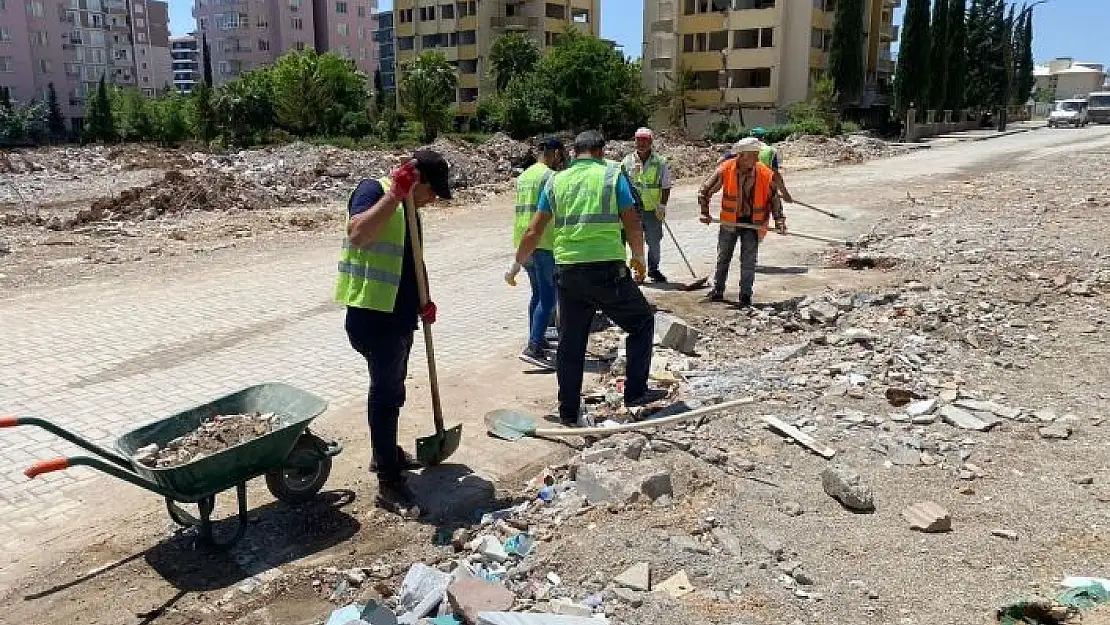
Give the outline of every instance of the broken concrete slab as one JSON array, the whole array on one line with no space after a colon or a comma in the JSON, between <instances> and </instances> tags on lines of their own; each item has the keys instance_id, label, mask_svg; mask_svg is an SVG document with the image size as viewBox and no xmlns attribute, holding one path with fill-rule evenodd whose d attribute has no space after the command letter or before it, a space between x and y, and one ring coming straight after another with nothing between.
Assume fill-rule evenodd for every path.
<instances>
[{"instance_id":1,"label":"broken concrete slab","mask_svg":"<svg viewBox=\"0 0 1110 625\"><path fill-rule=\"evenodd\" d=\"M842 467L828 467L821 472L822 486L826 493L847 508L856 512L871 512L875 511L873 492L869 484L865 482L860 474L850 469Z\"/></svg>"},{"instance_id":2,"label":"broken concrete slab","mask_svg":"<svg viewBox=\"0 0 1110 625\"><path fill-rule=\"evenodd\" d=\"M445 573L421 563L417 563L412 565L403 580L400 599L396 611L402 613L398 618L399 625L413 625L420 619L429 614L443 599L452 578L449 574Z\"/></svg>"},{"instance_id":3,"label":"broken concrete slab","mask_svg":"<svg viewBox=\"0 0 1110 625\"><path fill-rule=\"evenodd\" d=\"M993 426L967 411L952 405L945 405L940 408L939 413L940 417L946 422L956 427L963 429L978 431L987 431Z\"/></svg>"},{"instance_id":4,"label":"broken concrete slab","mask_svg":"<svg viewBox=\"0 0 1110 625\"><path fill-rule=\"evenodd\" d=\"M674 494L671 473L664 471L658 471L644 477L640 484L639 492L652 501L654 501L664 496L670 496Z\"/></svg>"},{"instance_id":5,"label":"broken concrete slab","mask_svg":"<svg viewBox=\"0 0 1110 625\"><path fill-rule=\"evenodd\" d=\"M911 418L923 416L932 414L938 405L938 399L932 398L913 402L907 405L904 410Z\"/></svg>"},{"instance_id":6,"label":"broken concrete slab","mask_svg":"<svg viewBox=\"0 0 1110 625\"><path fill-rule=\"evenodd\" d=\"M655 587L655 591L663 593L674 599L678 599L694 591L694 588L689 579L685 570L681 570Z\"/></svg>"},{"instance_id":7,"label":"broken concrete slab","mask_svg":"<svg viewBox=\"0 0 1110 625\"><path fill-rule=\"evenodd\" d=\"M638 608L642 606L644 601L644 597L642 592L622 587L613 588L613 593L617 598L619 600L629 604L633 608Z\"/></svg>"},{"instance_id":8,"label":"broken concrete slab","mask_svg":"<svg viewBox=\"0 0 1110 625\"><path fill-rule=\"evenodd\" d=\"M489 612L480 614L476 625L606 625L610 622L604 617L595 618L591 616L585 617L538 613L514 612Z\"/></svg>"},{"instance_id":9,"label":"broken concrete slab","mask_svg":"<svg viewBox=\"0 0 1110 625\"><path fill-rule=\"evenodd\" d=\"M503 586L499 584L476 578L468 578L452 581L447 590L447 597L455 613L460 614L467 623L473 623L477 621L481 612L507 611L511 609L516 599L515 594Z\"/></svg>"},{"instance_id":10,"label":"broken concrete slab","mask_svg":"<svg viewBox=\"0 0 1110 625\"><path fill-rule=\"evenodd\" d=\"M926 501L913 504L905 509L902 513L903 518L909 523L911 529L927 533L938 533L952 531L951 517L948 511L936 503Z\"/></svg>"},{"instance_id":11,"label":"broken concrete slab","mask_svg":"<svg viewBox=\"0 0 1110 625\"><path fill-rule=\"evenodd\" d=\"M592 464L616 458L618 452L616 448L610 447L599 447L583 450L580 457L583 464Z\"/></svg>"},{"instance_id":12,"label":"broken concrete slab","mask_svg":"<svg viewBox=\"0 0 1110 625\"><path fill-rule=\"evenodd\" d=\"M1020 417L1021 412L1019 409L1006 406L989 401L983 401L964 398L966 399L957 399L954 403L955 406L974 412L986 412L1003 418L1012 420Z\"/></svg>"},{"instance_id":13,"label":"broken concrete slab","mask_svg":"<svg viewBox=\"0 0 1110 625\"><path fill-rule=\"evenodd\" d=\"M559 598L552 600L549 604L549 608L553 614L576 617L590 617L593 613L593 608L579 604L568 598Z\"/></svg>"},{"instance_id":14,"label":"broken concrete slab","mask_svg":"<svg viewBox=\"0 0 1110 625\"><path fill-rule=\"evenodd\" d=\"M684 354L694 354L697 342L700 337L700 332L690 327L688 323L676 317L659 312L658 311L655 315L655 333L659 344Z\"/></svg>"},{"instance_id":15,"label":"broken concrete slab","mask_svg":"<svg viewBox=\"0 0 1110 625\"><path fill-rule=\"evenodd\" d=\"M577 470L575 484L578 491L592 504L614 501L625 501L629 495L629 488L626 480L622 480L600 465L582 465Z\"/></svg>"},{"instance_id":16,"label":"broken concrete slab","mask_svg":"<svg viewBox=\"0 0 1110 625\"><path fill-rule=\"evenodd\" d=\"M1064 440L1069 438L1072 433L1071 429L1068 425L1060 423L1054 423L1054 424L1042 427L1039 429L1039 433L1042 438L1052 440Z\"/></svg>"},{"instance_id":17,"label":"broken concrete slab","mask_svg":"<svg viewBox=\"0 0 1110 625\"><path fill-rule=\"evenodd\" d=\"M631 589L637 591L647 591L651 590L650 577L650 564L646 562L640 562L627 569L614 579L614 583L621 587Z\"/></svg>"},{"instance_id":18,"label":"broken concrete slab","mask_svg":"<svg viewBox=\"0 0 1110 625\"><path fill-rule=\"evenodd\" d=\"M778 347L763 355L763 359L781 363L803 355L809 351L810 343L806 342Z\"/></svg>"},{"instance_id":19,"label":"broken concrete slab","mask_svg":"<svg viewBox=\"0 0 1110 625\"><path fill-rule=\"evenodd\" d=\"M717 541L721 544L723 550L728 554L732 556L741 556L742 548L741 542L738 537L725 527L718 527L713 529L712 534Z\"/></svg>"}]
</instances>

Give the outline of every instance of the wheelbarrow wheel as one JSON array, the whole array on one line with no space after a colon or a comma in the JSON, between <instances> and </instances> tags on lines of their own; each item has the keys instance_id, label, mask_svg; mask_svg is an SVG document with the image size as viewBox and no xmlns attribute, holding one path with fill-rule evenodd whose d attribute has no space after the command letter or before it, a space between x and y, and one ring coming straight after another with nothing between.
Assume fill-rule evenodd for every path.
<instances>
[{"instance_id":1,"label":"wheelbarrow wheel","mask_svg":"<svg viewBox=\"0 0 1110 625\"><path fill-rule=\"evenodd\" d=\"M290 455L285 467L267 473L265 477L267 486L273 496L283 502L291 504L304 503L313 499L323 487L329 477L332 466L332 458L322 453L319 439L311 435L301 436Z\"/></svg>"}]
</instances>

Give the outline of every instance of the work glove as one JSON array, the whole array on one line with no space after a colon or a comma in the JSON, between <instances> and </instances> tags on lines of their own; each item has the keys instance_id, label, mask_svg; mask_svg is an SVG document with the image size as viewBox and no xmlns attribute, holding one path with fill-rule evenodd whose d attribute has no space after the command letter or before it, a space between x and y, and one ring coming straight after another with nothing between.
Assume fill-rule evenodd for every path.
<instances>
[{"instance_id":1,"label":"work glove","mask_svg":"<svg viewBox=\"0 0 1110 625\"><path fill-rule=\"evenodd\" d=\"M516 286L516 278L522 268L522 265L514 260L504 275L504 279L507 284L514 287Z\"/></svg>"},{"instance_id":2,"label":"work glove","mask_svg":"<svg viewBox=\"0 0 1110 625\"><path fill-rule=\"evenodd\" d=\"M775 219L775 231L780 235L787 235L787 229L786 222L785 218Z\"/></svg>"},{"instance_id":3,"label":"work glove","mask_svg":"<svg viewBox=\"0 0 1110 625\"><path fill-rule=\"evenodd\" d=\"M665 221L666 217L667 205L665 204L659 204L656 209L656 215L659 221Z\"/></svg>"},{"instance_id":4,"label":"work glove","mask_svg":"<svg viewBox=\"0 0 1110 625\"><path fill-rule=\"evenodd\" d=\"M435 324L438 310L434 302L429 301L419 312L419 316L422 322L427 325Z\"/></svg>"},{"instance_id":5,"label":"work glove","mask_svg":"<svg viewBox=\"0 0 1110 625\"><path fill-rule=\"evenodd\" d=\"M705 210L700 213L699 220L700 222L707 225L712 223L712 219L711 214L707 211L709 210Z\"/></svg>"},{"instance_id":6,"label":"work glove","mask_svg":"<svg viewBox=\"0 0 1110 625\"><path fill-rule=\"evenodd\" d=\"M417 183L419 178L419 173L416 167L416 160L412 159L393 171L390 175L391 183L389 194L398 199L405 199Z\"/></svg>"},{"instance_id":7,"label":"work glove","mask_svg":"<svg viewBox=\"0 0 1110 625\"><path fill-rule=\"evenodd\" d=\"M647 273L646 264L643 258L637 257L633 257L629 264L633 272L635 281L638 283L644 282Z\"/></svg>"}]
</instances>

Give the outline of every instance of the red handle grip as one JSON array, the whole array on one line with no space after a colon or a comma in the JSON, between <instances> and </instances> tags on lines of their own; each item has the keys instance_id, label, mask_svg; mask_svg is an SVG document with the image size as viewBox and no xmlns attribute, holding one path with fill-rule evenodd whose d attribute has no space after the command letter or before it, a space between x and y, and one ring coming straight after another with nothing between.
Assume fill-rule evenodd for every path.
<instances>
[{"instance_id":1,"label":"red handle grip","mask_svg":"<svg viewBox=\"0 0 1110 625\"><path fill-rule=\"evenodd\" d=\"M24 475L29 478L34 478L41 474L67 469L69 466L69 459L64 457L60 457L54 459L41 461L37 462L24 471Z\"/></svg>"},{"instance_id":2,"label":"red handle grip","mask_svg":"<svg viewBox=\"0 0 1110 625\"><path fill-rule=\"evenodd\" d=\"M0 418L0 428L9 427L14 427L19 425L19 418L12 416L4 416Z\"/></svg>"}]
</instances>

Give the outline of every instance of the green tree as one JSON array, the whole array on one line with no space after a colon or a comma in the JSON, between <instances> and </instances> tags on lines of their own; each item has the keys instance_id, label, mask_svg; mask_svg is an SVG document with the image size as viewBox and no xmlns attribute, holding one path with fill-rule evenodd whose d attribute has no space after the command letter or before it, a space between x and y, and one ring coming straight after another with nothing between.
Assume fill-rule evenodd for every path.
<instances>
[{"instance_id":1,"label":"green tree","mask_svg":"<svg viewBox=\"0 0 1110 625\"><path fill-rule=\"evenodd\" d=\"M271 72L265 69L259 69L242 74L237 78L222 85L215 93L213 100L213 107L218 124L218 130L228 142L238 145L249 145L262 140L261 135L272 128L275 117L274 98L271 82Z\"/></svg>"},{"instance_id":2,"label":"green tree","mask_svg":"<svg viewBox=\"0 0 1110 625\"><path fill-rule=\"evenodd\" d=\"M187 137L187 126L185 116L185 107L184 98L179 94L171 92L156 102L154 107L155 127L155 135L161 144L167 146L175 146Z\"/></svg>"},{"instance_id":3,"label":"green tree","mask_svg":"<svg viewBox=\"0 0 1110 625\"><path fill-rule=\"evenodd\" d=\"M921 110L928 104L930 35L929 30L929 0L907 0L902 36L900 44L894 88L897 111L904 112L912 105Z\"/></svg>"},{"instance_id":4,"label":"green tree","mask_svg":"<svg viewBox=\"0 0 1110 625\"><path fill-rule=\"evenodd\" d=\"M696 74L687 66L680 64L676 72L672 75L667 75L667 84L661 87L657 97L657 106L666 109L668 122L672 127L685 131L687 127L687 114L692 98L692 91L696 82Z\"/></svg>"},{"instance_id":5,"label":"green tree","mask_svg":"<svg viewBox=\"0 0 1110 625\"><path fill-rule=\"evenodd\" d=\"M112 90L112 111L116 123L117 135L124 141L145 141L153 138L155 131L152 108L153 103L136 88Z\"/></svg>"},{"instance_id":6,"label":"green tree","mask_svg":"<svg viewBox=\"0 0 1110 625\"><path fill-rule=\"evenodd\" d=\"M552 129L552 114L550 108L544 105L555 98L555 94L545 82L539 73L533 72L512 79L502 92L490 101L487 114L491 125L507 133L514 138L522 140L534 135L546 132Z\"/></svg>"},{"instance_id":7,"label":"green tree","mask_svg":"<svg viewBox=\"0 0 1110 625\"><path fill-rule=\"evenodd\" d=\"M105 78L102 74L95 93L89 100L86 116L85 132L87 140L110 142L115 140L117 136L114 114Z\"/></svg>"},{"instance_id":8,"label":"green tree","mask_svg":"<svg viewBox=\"0 0 1110 625\"><path fill-rule=\"evenodd\" d=\"M55 140L64 138L66 133L65 121L53 81L48 84L48 91L46 100L47 118L47 123L50 137Z\"/></svg>"},{"instance_id":9,"label":"green tree","mask_svg":"<svg viewBox=\"0 0 1110 625\"><path fill-rule=\"evenodd\" d=\"M966 0L948 0L948 18L946 22L946 49L947 59L945 65L945 104L944 108L954 110L963 109L965 102L967 59Z\"/></svg>"},{"instance_id":10,"label":"green tree","mask_svg":"<svg viewBox=\"0 0 1110 625\"><path fill-rule=\"evenodd\" d=\"M839 0L836 5L835 18L829 55L829 71L842 105L858 102L863 88L865 67L864 48L864 0Z\"/></svg>"},{"instance_id":11,"label":"green tree","mask_svg":"<svg viewBox=\"0 0 1110 625\"><path fill-rule=\"evenodd\" d=\"M202 60L202 79L204 83L211 87L214 86L210 50L205 34L202 34L202 44L201 48Z\"/></svg>"},{"instance_id":12,"label":"green tree","mask_svg":"<svg viewBox=\"0 0 1110 625\"><path fill-rule=\"evenodd\" d=\"M968 35L967 44L968 65L965 98L968 106L982 108L1004 103L1007 81L1006 47L1007 48L1005 5L1003 0L972 0L967 22Z\"/></svg>"},{"instance_id":13,"label":"green tree","mask_svg":"<svg viewBox=\"0 0 1110 625\"><path fill-rule=\"evenodd\" d=\"M357 115L364 119L367 107L366 77L356 70L353 63L329 52L321 55L312 50L289 52L279 58L270 71L274 107L278 124L295 135L303 136L339 134L345 119L350 123Z\"/></svg>"},{"instance_id":14,"label":"green tree","mask_svg":"<svg viewBox=\"0 0 1110 625\"><path fill-rule=\"evenodd\" d=\"M520 77L532 72L542 56L535 42L519 33L508 33L495 40L490 49L489 58L490 68L494 78L497 91L504 91L513 78Z\"/></svg>"},{"instance_id":15,"label":"green tree","mask_svg":"<svg viewBox=\"0 0 1110 625\"><path fill-rule=\"evenodd\" d=\"M1016 43L1017 66L1015 80L1015 89L1014 104L1024 104L1031 96L1036 83L1034 73L1034 65L1032 49L1032 8L1026 8L1019 18L1019 28Z\"/></svg>"},{"instance_id":16,"label":"green tree","mask_svg":"<svg viewBox=\"0 0 1110 625\"><path fill-rule=\"evenodd\" d=\"M215 109L215 96L213 88L207 83L203 81L193 89L186 107L186 118L188 126L192 131L194 138L206 143L214 139L218 130L218 122Z\"/></svg>"},{"instance_id":17,"label":"green tree","mask_svg":"<svg viewBox=\"0 0 1110 625\"><path fill-rule=\"evenodd\" d=\"M940 112L945 109L946 100L948 49L949 42L948 35L949 4L948 0L934 0L932 23L930 29L931 45L929 67L929 107Z\"/></svg>"},{"instance_id":18,"label":"green tree","mask_svg":"<svg viewBox=\"0 0 1110 625\"><path fill-rule=\"evenodd\" d=\"M412 64L402 68L402 76L400 84L400 102L405 111L422 126L422 142L429 143L433 142L442 129L450 124L450 116L457 83L457 76L454 68L442 53L435 51L423 51Z\"/></svg>"}]
</instances>

